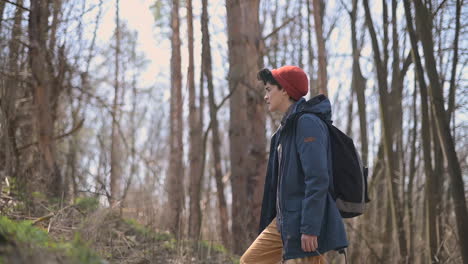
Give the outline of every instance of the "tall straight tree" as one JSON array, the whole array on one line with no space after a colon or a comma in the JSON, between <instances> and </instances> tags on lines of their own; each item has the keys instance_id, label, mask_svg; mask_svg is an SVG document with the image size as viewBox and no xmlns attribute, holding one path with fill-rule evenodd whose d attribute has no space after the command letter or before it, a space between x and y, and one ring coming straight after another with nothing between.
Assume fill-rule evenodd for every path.
<instances>
[{"instance_id":1,"label":"tall straight tree","mask_svg":"<svg viewBox=\"0 0 468 264\"><path fill-rule=\"evenodd\" d=\"M0 90L1 97L10 99L3 101L2 99L1 109L4 116L2 120L2 127L4 127L3 137L2 137L4 149L4 166L6 174L15 177L19 166L19 154L17 146L16 127L16 101L18 90L20 89L18 81L20 51L20 42L19 42L22 32L21 21L23 10L21 7L17 7L15 12L13 26L11 33L11 38L8 47L8 70L12 75L5 78L5 86ZM3 13L4 1L2 6L0 3L0 15ZM24 1L20 0L16 3L22 7ZM2 183L4 178L0 178Z\"/></svg>"},{"instance_id":2,"label":"tall straight tree","mask_svg":"<svg viewBox=\"0 0 468 264\"><path fill-rule=\"evenodd\" d=\"M219 229L224 247L229 247L230 243L229 238L230 237L228 225L228 217L227 204L224 192L224 183L222 179L223 175L221 165L221 152L220 154L221 142L219 128L219 123L217 117L218 108L215 99L212 71L212 61L210 39L208 23L208 5L207 0L202 0L202 59L203 59L202 66L207 82L209 101L210 120L212 135L212 148L214 168L215 178L217 190L219 217Z\"/></svg>"},{"instance_id":3,"label":"tall straight tree","mask_svg":"<svg viewBox=\"0 0 468 264\"><path fill-rule=\"evenodd\" d=\"M315 73L314 72L314 53L312 45L312 31L311 18L312 16L311 5L310 1L306 0L307 12L307 36L308 58L308 63L309 85L309 91L310 95L317 94L318 89L314 86L316 86L316 82L314 80Z\"/></svg>"},{"instance_id":4,"label":"tall straight tree","mask_svg":"<svg viewBox=\"0 0 468 264\"><path fill-rule=\"evenodd\" d=\"M258 85L256 74L262 62L259 51L260 38L259 15L259 0L226 0L227 14L229 61L229 73L228 78L230 91L232 94L230 102L230 127L229 131L231 168L231 181L233 198L232 211L232 225L233 251L238 254L242 253L256 236L261 200L261 187L265 176L266 162L265 147L266 143L265 134L265 114L262 89Z\"/></svg>"},{"instance_id":5,"label":"tall straight tree","mask_svg":"<svg viewBox=\"0 0 468 264\"><path fill-rule=\"evenodd\" d=\"M364 164L368 164L368 146L367 123L366 102L365 97L366 79L363 77L359 61L361 48L358 46L356 25L358 10L358 0L352 0L352 8L349 12L350 17L352 53L353 60L352 69L352 79L351 83L352 95L355 94L357 99L359 116L361 149L362 159ZM359 239L355 242L357 250L352 250L351 258L353 263L357 262L360 255L360 249L363 240ZM362 233L365 219L360 219L357 223L357 229ZM355 100L352 96L351 102ZM350 120L347 121L351 124Z\"/></svg>"},{"instance_id":6,"label":"tall straight tree","mask_svg":"<svg viewBox=\"0 0 468 264\"><path fill-rule=\"evenodd\" d=\"M114 95L112 109L111 143L110 174L110 200L109 202L111 206L114 206L120 197L120 181L122 176L121 171L120 140L118 130L118 122L120 82L119 80L120 76L120 21L119 4L119 0L116 0L115 7L115 59L114 63L115 67L114 78Z\"/></svg>"},{"instance_id":7,"label":"tall straight tree","mask_svg":"<svg viewBox=\"0 0 468 264\"><path fill-rule=\"evenodd\" d=\"M169 172L167 176L168 212L168 222L170 231L176 235L180 235L182 230L181 225L184 195L183 178L184 173L183 164L183 146L182 137L183 133L182 92L181 56L179 10L179 0L173 0L171 8L171 28L172 32L171 41L171 87L170 110L170 151Z\"/></svg>"},{"instance_id":8,"label":"tall straight tree","mask_svg":"<svg viewBox=\"0 0 468 264\"><path fill-rule=\"evenodd\" d=\"M424 72L418 48L416 34L411 13L410 2L406 0L404 1L405 15L407 24L407 28L410 38L413 59L415 63L415 69L420 91L422 123L421 131L423 152L424 168L426 179L426 190L427 196L428 232L429 252L432 260L437 260L436 256L437 248L437 240L435 206L436 202L433 195L435 186L433 166L432 165L431 137L430 132L429 110L427 85L424 76Z\"/></svg>"},{"instance_id":9,"label":"tall straight tree","mask_svg":"<svg viewBox=\"0 0 468 264\"><path fill-rule=\"evenodd\" d=\"M5 7L6 1L0 1L0 34L2 31L2 29L3 15Z\"/></svg>"},{"instance_id":10,"label":"tall straight tree","mask_svg":"<svg viewBox=\"0 0 468 264\"><path fill-rule=\"evenodd\" d=\"M313 0L313 9L315 28L316 37L318 49L318 84L316 94L312 94L312 96L319 94L323 94L328 96L327 87L327 58L325 44L325 39L323 35L323 21L325 6L325 2L322 0Z\"/></svg>"},{"instance_id":11,"label":"tall straight tree","mask_svg":"<svg viewBox=\"0 0 468 264\"><path fill-rule=\"evenodd\" d=\"M452 194L459 238L459 248L463 259L463 263L468 264L468 228L468 212L463 180L460 163L456 151L453 137L450 130L449 121L445 108L443 91L438 72L434 55L434 39L432 35L433 16L427 7L419 0L415 0L416 25L419 33L425 59L426 72L430 85L430 100L434 110L435 122L441 147L444 154L451 180Z\"/></svg>"},{"instance_id":12,"label":"tall straight tree","mask_svg":"<svg viewBox=\"0 0 468 264\"><path fill-rule=\"evenodd\" d=\"M188 48L189 59L188 72L187 76L188 80L189 100L189 144L189 177L190 181L189 188L190 201L189 236L193 239L197 240L200 238L201 218L202 220L201 213L200 203L201 197L201 184L202 176L201 172L202 160L200 155L202 144L202 125L200 117L200 110L196 103L196 96L194 70L194 49L193 45L194 41L193 32L193 15L192 0L186 0L187 18Z\"/></svg>"},{"instance_id":13,"label":"tall straight tree","mask_svg":"<svg viewBox=\"0 0 468 264\"><path fill-rule=\"evenodd\" d=\"M383 1L383 23L384 27L383 54L383 60L380 50L376 32L371 15L368 0L363 0L366 22L371 39L372 47L377 79L379 97L380 113L383 133L382 138L386 164L387 186L389 189L390 206L393 219L392 223L397 233L400 257L405 262L408 255L405 228L403 221L404 213L400 205L399 187L398 185L401 171L398 153L393 150L393 145L397 143L394 136L402 130L395 129L394 125L390 120L395 116L400 119L401 112L398 108L388 109L389 103L393 95L398 101L402 99L394 94L402 95L399 89L402 89L402 81L408 68L408 59L400 71L399 66L399 58L397 54L396 42L395 35L393 39L393 62L391 84L391 94L388 88L388 73L387 66L389 54L387 49L388 41L388 29L387 31L388 20L387 7L385 1ZM395 1L392 5L392 10L397 10ZM392 102L395 106L400 102Z\"/></svg>"},{"instance_id":14,"label":"tall straight tree","mask_svg":"<svg viewBox=\"0 0 468 264\"><path fill-rule=\"evenodd\" d=\"M448 116L448 120L450 123L455 107L455 94L456 84L455 86L458 61L459 43L459 39L461 23L460 21L462 4L463 4L463 0L456 0L456 12L455 31L454 33L455 35L453 43L453 55L451 75L450 81L449 94L449 99L447 112Z\"/></svg>"},{"instance_id":15,"label":"tall straight tree","mask_svg":"<svg viewBox=\"0 0 468 264\"><path fill-rule=\"evenodd\" d=\"M353 53L352 78L352 89L355 93L357 97L358 108L360 125L360 129L361 151L363 163L366 164L368 163L368 146L367 125L366 102L365 97L366 79L363 77L359 61L360 55L360 51L361 47L358 46L357 35L356 23L358 11L358 0L352 0L352 9L350 13L351 25L351 40Z\"/></svg>"},{"instance_id":16,"label":"tall straight tree","mask_svg":"<svg viewBox=\"0 0 468 264\"><path fill-rule=\"evenodd\" d=\"M48 48L47 44L48 34L48 21L50 13L49 7L51 2L47 0L31 1L29 17L28 31L29 35L29 63L33 77L32 82L32 89L34 92L34 105L37 111L34 111L36 128L36 132L40 154L39 191L45 191L49 197L60 197L62 189L62 181L59 169L56 160L54 137L54 124L52 116L51 102L52 72L50 60L47 54Z\"/></svg>"}]
</instances>

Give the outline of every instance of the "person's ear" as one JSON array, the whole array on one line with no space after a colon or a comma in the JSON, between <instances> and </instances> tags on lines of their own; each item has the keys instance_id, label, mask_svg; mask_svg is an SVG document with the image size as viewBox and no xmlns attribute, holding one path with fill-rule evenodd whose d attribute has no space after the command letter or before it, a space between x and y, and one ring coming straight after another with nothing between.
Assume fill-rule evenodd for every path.
<instances>
[{"instance_id":1,"label":"person's ear","mask_svg":"<svg viewBox=\"0 0 468 264\"><path fill-rule=\"evenodd\" d=\"M289 97L289 96L284 88L281 90L283 96L285 96Z\"/></svg>"}]
</instances>

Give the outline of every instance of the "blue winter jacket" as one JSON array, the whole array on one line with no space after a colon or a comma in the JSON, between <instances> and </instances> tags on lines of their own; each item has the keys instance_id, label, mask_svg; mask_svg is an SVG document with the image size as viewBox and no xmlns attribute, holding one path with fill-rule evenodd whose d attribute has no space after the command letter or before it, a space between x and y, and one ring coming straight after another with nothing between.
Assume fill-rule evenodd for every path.
<instances>
[{"instance_id":1,"label":"blue winter jacket","mask_svg":"<svg viewBox=\"0 0 468 264\"><path fill-rule=\"evenodd\" d=\"M348 243L342 218L330 193L333 189L331 150L327 126L318 116L309 113L298 115L301 111L316 113L330 121L331 115L331 105L329 100L322 94L307 101L303 98L294 104L289 114L284 120L282 125L272 137L260 220L260 232L262 232L276 216L279 231L283 242L283 260L292 259L321 254L331 250L339 250L347 247ZM314 252L304 252L301 247L301 234L306 234L318 236L318 249Z\"/></svg>"}]
</instances>

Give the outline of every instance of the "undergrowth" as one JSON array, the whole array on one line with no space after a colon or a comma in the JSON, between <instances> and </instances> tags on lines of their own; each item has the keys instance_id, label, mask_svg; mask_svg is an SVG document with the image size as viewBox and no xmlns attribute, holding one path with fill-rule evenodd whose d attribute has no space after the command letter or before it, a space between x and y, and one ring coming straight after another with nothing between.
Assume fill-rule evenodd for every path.
<instances>
[{"instance_id":1,"label":"undergrowth","mask_svg":"<svg viewBox=\"0 0 468 264\"><path fill-rule=\"evenodd\" d=\"M22 221L13 221L4 216L0 216L0 245L5 247L4 251L8 254L8 251L12 252L16 250L10 247L16 246L19 247L24 247L32 253L37 250L46 250L51 254L63 257L69 263L83 263L96 264L103 263L100 257L96 254L81 240L79 235L76 235L72 241L57 241L50 237L46 231L40 228L33 226L33 222L28 220Z\"/></svg>"},{"instance_id":2,"label":"undergrowth","mask_svg":"<svg viewBox=\"0 0 468 264\"><path fill-rule=\"evenodd\" d=\"M40 193L35 193L33 198L41 201L41 206L46 213L35 217L28 215L23 215L26 210L22 210L23 201L17 200L0 203L0 211L4 216L0 216L0 264L20 263L35 264L97 264L101 263L112 264L143 264L164 263L183 264L187 263L196 264L234 264L239 263L238 257L231 255L227 249L217 242L204 240L197 242L184 238L178 240L171 233L159 230L158 226L146 226L131 218L124 218L115 210L100 207L98 199L91 197L81 197L76 199L72 205L61 205L43 200ZM34 221L23 219L35 219Z\"/></svg>"}]
</instances>

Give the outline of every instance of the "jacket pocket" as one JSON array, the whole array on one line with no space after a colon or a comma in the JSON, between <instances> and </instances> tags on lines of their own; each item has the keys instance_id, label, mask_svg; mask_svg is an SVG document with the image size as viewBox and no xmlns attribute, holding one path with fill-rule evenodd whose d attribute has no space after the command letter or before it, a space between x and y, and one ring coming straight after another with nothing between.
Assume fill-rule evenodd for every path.
<instances>
[{"instance_id":1,"label":"jacket pocket","mask_svg":"<svg viewBox=\"0 0 468 264\"><path fill-rule=\"evenodd\" d=\"M302 199L287 199L285 203L285 210L293 212L294 211L298 211L302 209Z\"/></svg>"},{"instance_id":2,"label":"jacket pocket","mask_svg":"<svg viewBox=\"0 0 468 264\"><path fill-rule=\"evenodd\" d=\"M300 230L302 210L302 199L289 199L285 201L285 205L284 228L284 238L287 240L297 240L300 236Z\"/></svg>"}]
</instances>

